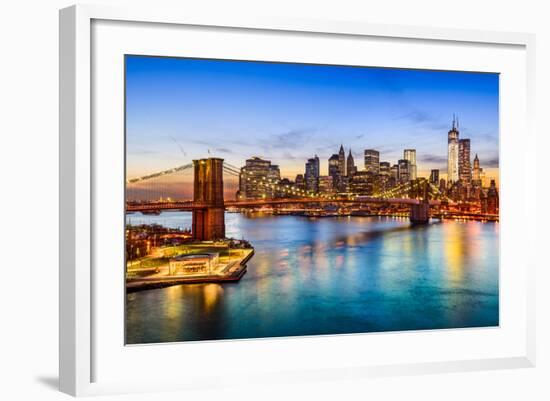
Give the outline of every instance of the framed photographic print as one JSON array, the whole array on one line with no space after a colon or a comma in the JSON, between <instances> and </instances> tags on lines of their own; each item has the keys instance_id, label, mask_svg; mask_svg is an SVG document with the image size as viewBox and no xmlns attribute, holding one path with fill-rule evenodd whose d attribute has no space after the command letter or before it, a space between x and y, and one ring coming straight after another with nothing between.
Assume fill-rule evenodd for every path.
<instances>
[{"instance_id":1,"label":"framed photographic print","mask_svg":"<svg viewBox=\"0 0 550 401\"><path fill-rule=\"evenodd\" d=\"M527 366L534 364L532 258L529 234L535 211L529 205L525 188L535 180L529 169L534 143L531 127L534 38L529 35L321 21L221 18L79 5L60 11L61 118L60 382L62 391L77 395L164 389L200 388L215 379L220 386L231 381L225 372L236 369L260 381L353 377Z\"/></svg>"},{"instance_id":2,"label":"framed photographic print","mask_svg":"<svg viewBox=\"0 0 550 401\"><path fill-rule=\"evenodd\" d=\"M159 57L126 55L126 177L126 225L126 344L182 341L499 326L498 120L498 73L394 69L351 66ZM453 108L462 111L462 127L458 116L451 118Z\"/></svg>"}]
</instances>

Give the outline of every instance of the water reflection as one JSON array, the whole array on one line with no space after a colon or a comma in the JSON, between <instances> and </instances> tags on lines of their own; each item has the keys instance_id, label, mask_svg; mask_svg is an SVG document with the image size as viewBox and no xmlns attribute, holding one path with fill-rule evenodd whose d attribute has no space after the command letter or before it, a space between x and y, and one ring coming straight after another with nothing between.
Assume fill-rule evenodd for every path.
<instances>
[{"instance_id":1,"label":"water reflection","mask_svg":"<svg viewBox=\"0 0 550 401\"><path fill-rule=\"evenodd\" d=\"M330 218L313 220L292 216L267 216L227 214L228 236L249 239L257 250L249 264L247 273L239 283L223 285L214 284L178 286L129 294L127 305L127 341L131 343L319 334L457 327L489 326L498 324L498 228L498 224L447 221L426 226L411 226L407 220L386 218ZM191 219L187 213L175 212L142 218L162 218L166 224L183 224Z\"/></svg>"},{"instance_id":2,"label":"water reflection","mask_svg":"<svg viewBox=\"0 0 550 401\"><path fill-rule=\"evenodd\" d=\"M218 284L211 283L203 285L204 302L206 314L207 313L211 312L214 307L216 306L218 301L219 301L220 297L223 293L223 287Z\"/></svg>"}]
</instances>

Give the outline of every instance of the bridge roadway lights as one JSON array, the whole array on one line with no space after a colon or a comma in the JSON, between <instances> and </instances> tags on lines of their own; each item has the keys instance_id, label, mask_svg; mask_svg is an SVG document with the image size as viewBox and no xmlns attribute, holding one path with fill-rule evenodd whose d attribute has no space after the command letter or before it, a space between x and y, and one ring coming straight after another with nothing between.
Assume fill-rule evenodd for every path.
<instances>
[{"instance_id":1,"label":"bridge roadway lights","mask_svg":"<svg viewBox=\"0 0 550 401\"><path fill-rule=\"evenodd\" d=\"M194 203L201 206L193 210L192 217L192 230L193 238L200 241L207 241L225 238L225 224L223 182L223 159L217 158L210 158L206 159L193 160L194 172Z\"/></svg>"},{"instance_id":2,"label":"bridge roadway lights","mask_svg":"<svg viewBox=\"0 0 550 401\"><path fill-rule=\"evenodd\" d=\"M428 200L423 200L416 204L412 204L410 207L410 213L409 217L411 222L414 224L425 224L429 222L429 214L430 206Z\"/></svg>"}]
</instances>

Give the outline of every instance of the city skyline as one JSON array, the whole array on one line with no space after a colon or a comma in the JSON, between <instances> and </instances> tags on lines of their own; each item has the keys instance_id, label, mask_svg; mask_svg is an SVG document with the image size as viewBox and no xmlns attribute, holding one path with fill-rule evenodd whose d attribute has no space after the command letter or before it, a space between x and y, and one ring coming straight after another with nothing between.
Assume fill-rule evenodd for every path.
<instances>
[{"instance_id":1,"label":"city skyline","mask_svg":"<svg viewBox=\"0 0 550 401\"><path fill-rule=\"evenodd\" d=\"M320 159L320 175L328 175L328 159L343 144L347 155L351 151L358 169L362 169L363 152L366 148L380 151L380 161L388 161L392 165L403 158L403 149L416 149L418 177L429 177L431 169L440 169L440 178L446 178L447 162L447 134L453 113L459 114L461 137L471 138L472 156L477 153L485 173L498 181L498 74L489 74L273 63L127 56L127 177L139 176L210 155L223 158L233 165L242 165L246 159L255 156L267 159L280 166L282 177L293 179L298 174L304 174L304 164L317 153Z\"/></svg>"},{"instance_id":2,"label":"city skyline","mask_svg":"<svg viewBox=\"0 0 550 401\"><path fill-rule=\"evenodd\" d=\"M356 333L499 326L499 240L500 198L498 182L499 109L498 74L158 57L126 56L126 92L125 281L126 285L125 342L130 344Z\"/></svg>"}]
</instances>

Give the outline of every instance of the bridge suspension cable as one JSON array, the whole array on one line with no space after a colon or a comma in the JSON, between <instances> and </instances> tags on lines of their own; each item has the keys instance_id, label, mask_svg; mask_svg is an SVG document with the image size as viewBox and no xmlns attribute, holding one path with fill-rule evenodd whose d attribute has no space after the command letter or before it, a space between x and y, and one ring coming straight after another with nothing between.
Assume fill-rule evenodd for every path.
<instances>
[{"instance_id":1,"label":"bridge suspension cable","mask_svg":"<svg viewBox=\"0 0 550 401\"><path fill-rule=\"evenodd\" d=\"M224 171L229 174L234 176L238 176L240 175L240 171L238 169L224 163L223 168Z\"/></svg>"},{"instance_id":2,"label":"bridge suspension cable","mask_svg":"<svg viewBox=\"0 0 550 401\"><path fill-rule=\"evenodd\" d=\"M192 163L188 163L190 164L187 164L176 167L166 170L151 174L126 180L126 184L131 184L145 181L167 175L186 170L194 166L193 165Z\"/></svg>"},{"instance_id":3,"label":"bridge suspension cable","mask_svg":"<svg viewBox=\"0 0 550 401\"><path fill-rule=\"evenodd\" d=\"M409 197L411 194L411 192L418 192L420 189L420 185L427 184L426 188L429 195L436 199L440 199L444 200L448 199L446 195L441 192L436 186L429 182L424 178L415 181L411 181L402 184L398 186L374 195L375 197L386 198L396 198Z\"/></svg>"}]
</instances>

